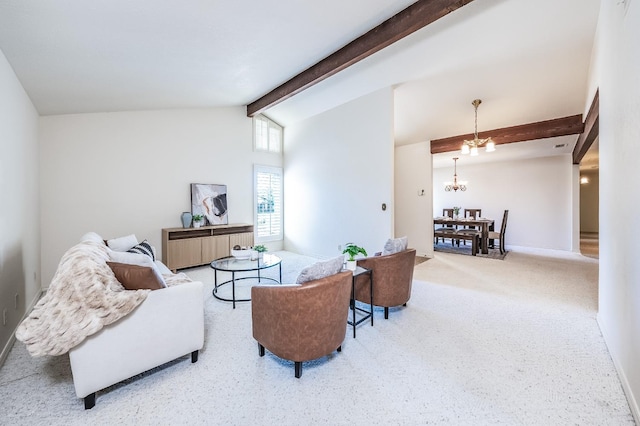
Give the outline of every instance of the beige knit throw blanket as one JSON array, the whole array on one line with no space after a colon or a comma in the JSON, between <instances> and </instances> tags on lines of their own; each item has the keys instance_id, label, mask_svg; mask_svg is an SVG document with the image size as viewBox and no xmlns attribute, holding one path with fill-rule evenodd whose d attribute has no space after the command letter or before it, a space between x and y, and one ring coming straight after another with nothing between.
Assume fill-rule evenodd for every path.
<instances>
[{"instance_id":1,"label":"beige knit throw blanket","mask_svg":"<svg viewBox=\"0 0 640 426\"><path fill-rule=\"evenodd\" d=\"M109 258L107 246L93 242L85 241L74 246L64 254L47 292L38 302L27 318L21 323L16 331L16 338L26 344L28 350L32 356L62 355L91 335L128 314L144 301L150 290L125 290L117 280L106 262ZM176 275L168 285L174 284L178 281L190 281Z\"/></svg>"}]
</instances>

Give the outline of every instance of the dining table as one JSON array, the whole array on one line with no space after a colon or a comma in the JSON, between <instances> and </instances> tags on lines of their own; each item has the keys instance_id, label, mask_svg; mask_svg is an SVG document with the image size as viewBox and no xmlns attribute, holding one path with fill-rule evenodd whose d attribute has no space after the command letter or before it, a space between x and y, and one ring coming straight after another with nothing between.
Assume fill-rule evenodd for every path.
<instances>
[{"instance_id":1,"label":"dining table","mask_svg":"<svg viewBox=\"0 0 640 426\"><path fill-rule=\"evenodd\" d=\"M481 252L484 254L488 254L488 237L489 231L494 231L495 223L494 219L481 217L477 218L463 218L441 217L436 217L433 219L434 225L457 226L470 226L480 228L481 232L480 244Z\"/></svg>"}]
</instances>

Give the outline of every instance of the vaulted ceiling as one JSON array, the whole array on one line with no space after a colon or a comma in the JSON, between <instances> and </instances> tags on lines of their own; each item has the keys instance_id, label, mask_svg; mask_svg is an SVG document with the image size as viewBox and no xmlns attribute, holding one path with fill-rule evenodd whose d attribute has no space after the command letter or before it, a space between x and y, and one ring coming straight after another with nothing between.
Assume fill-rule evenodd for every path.
<instances>
[{"instance_id":1,"label":"vaulted ceiling","mask_svg":"<svg viewBox=\"0 0 640 426\"><path fill-rule=\"evenodd\" d=\"M413 0L365 0L309 2L274 0L227 2L200 0L136 0L42 2L38 0L0 0L0 47L41 115L127 110L211 107L248 104L412 4ZM419 142L473 132L474 113L471 101L479 97L483 102L478 111L478 130L494 129L585 113L593 93L586 93L600 0L475 0L435 22L268 110L266 114L286 126L384 87L395 87L395 140L398 145ZM566 153L570 153L578 137L568 136L533 142L522 142L514 145L530 145L535 157L560 153L557 145L566 144ZM434 155L434 164L450 162L451 155ZM496 158L511 150L500 146Z\"/></svg>"}]
</instances>

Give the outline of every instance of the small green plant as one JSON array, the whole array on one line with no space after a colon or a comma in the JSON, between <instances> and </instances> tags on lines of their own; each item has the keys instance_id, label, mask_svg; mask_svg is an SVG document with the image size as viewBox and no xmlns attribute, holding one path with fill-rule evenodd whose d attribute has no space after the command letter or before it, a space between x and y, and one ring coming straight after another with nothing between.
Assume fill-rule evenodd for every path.
<instances>
[{"instance_id":1,"label":"small green plant","mask_svg":"<svg viewBox=\"0 0 640 426\"><path fill-rule=\"evenodd\" d=\"M254 250L259 253L263 253L268 251L267 247L263 245L257 245L253 247L253 251Z\"/></svg>"},{"instance_id":2,"label":"small green plant","mask_svg":"<svg viewBox=\"0 0 640 426\"><path fill-rule=\"evenodd\" d=\"M199 214L194 214L192 218L194 222L199 222L203 220L204 218L204 216Z\"/></svg>"},{"instance_id":3,"label":"small green plant","mask_svg":"<svg viewBox=\"0 0 640 426\"><path fill-rule=\"evenodd\" d=\"M354 261L356 255L361 254L367 257L367 253L365 249L356 245L352 243L347 243L342 253L345 254L349 255L349 261Z\"/></svg>"},{"instance_id":4,"label":"small green plant","mask_svg":"<svg viewBox=\"0 0 640 426\"><path fill-rule=\"evenodd\" d=\"M460 211L461 207L455 207L455 206L452 208L455 215L458 215Z\"/></svg>"}]
</instances>

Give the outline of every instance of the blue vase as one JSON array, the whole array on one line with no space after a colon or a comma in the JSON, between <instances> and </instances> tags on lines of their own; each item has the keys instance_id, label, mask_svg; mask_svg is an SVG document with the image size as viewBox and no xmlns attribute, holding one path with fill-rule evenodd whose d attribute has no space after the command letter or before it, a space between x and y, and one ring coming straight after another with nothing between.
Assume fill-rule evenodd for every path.
<instances>
[{"instance_id":1,"label":"blue vase","mask_svg":"<svg viewBox=\"0 0 640 426\"><path fill-rule=\"evenodd\" d=\"M187 212L183 212L181 216L182 223L184 228L189 228L191 224L192 218L192 217L191 213Z\"/></svg>"}]
</instances>

